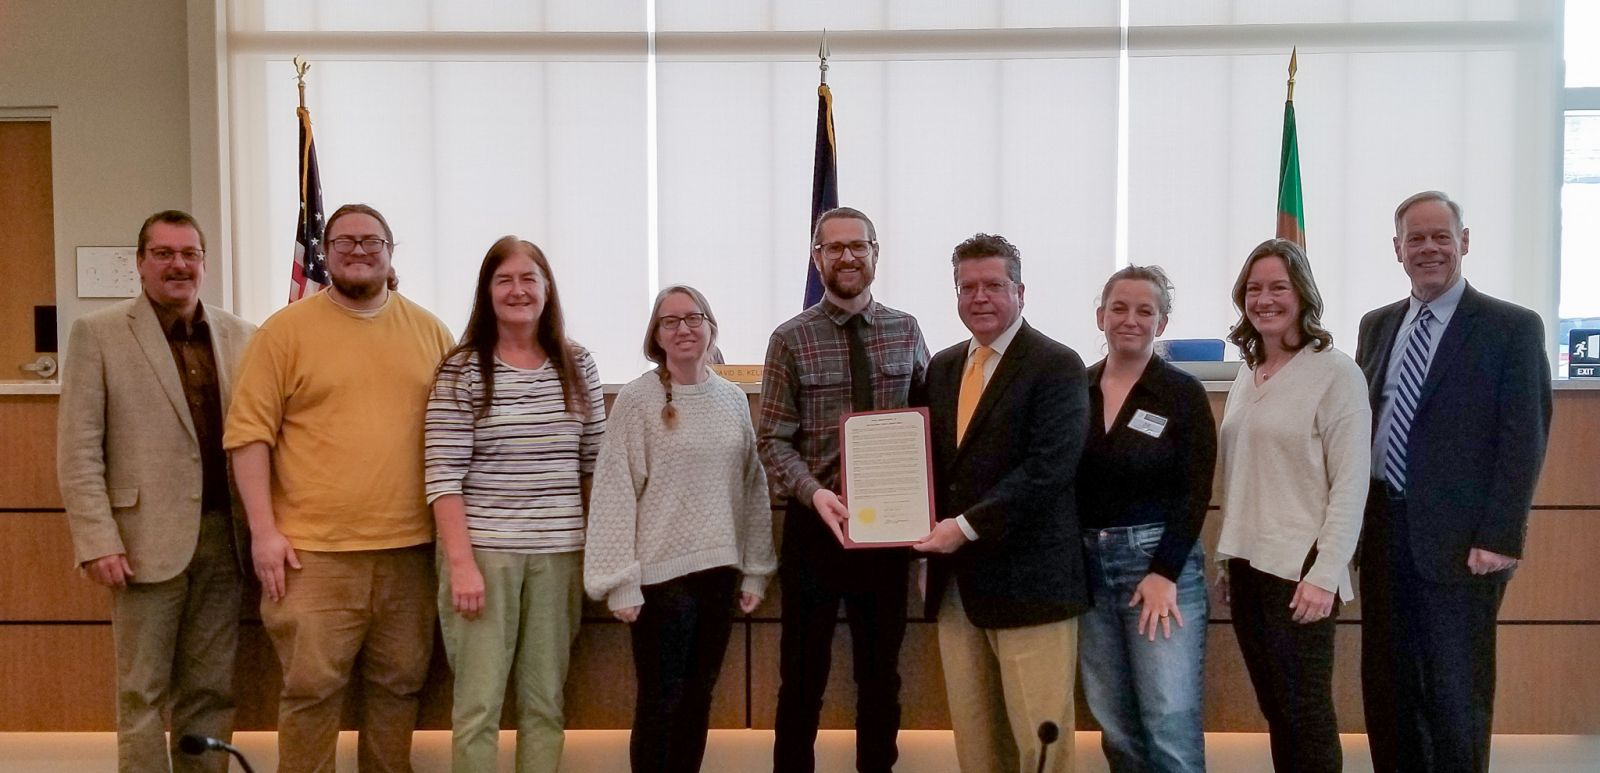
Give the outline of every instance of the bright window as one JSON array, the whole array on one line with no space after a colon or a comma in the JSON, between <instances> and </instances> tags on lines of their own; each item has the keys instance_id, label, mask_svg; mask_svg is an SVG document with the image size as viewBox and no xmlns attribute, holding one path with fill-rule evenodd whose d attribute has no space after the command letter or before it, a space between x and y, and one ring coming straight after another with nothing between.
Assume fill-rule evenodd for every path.
<instances>
[{"instance_id":1,"label":"bright window","mask_svg":"<svg viewBox=\"0 0 1600 773\"><path fill-rule=\"evenodd\" d=\"M1406 293L1390 244L1393 205L1416 190L1443 188L1464 203L1474 237L1466 274L1478 288L1541 311L1553 327L1557 304L1555 152L1559 73L1554 2L1446 0L1400 4L1379 0L1237 0L1233 2L1000 0L964 3L743 0L547 0L543 3L439 0L233 0L228 21L236 293L243 314L259 321L284 303L296 202L293 55L313 61L309 91L328 205L364 200L385 211L397 231L400 288L460 331L480 257L496 236L515 232L545 247L555 265L572 336L595 351L606 382L628 381L645 367L637 346L656 287L684 281L704 289L723 321L722 345L729 362L760 362L769 330L800 309L807 247L819 27L829 27L841 198L877 219L883 247L877 298L918 315L935 350L965 337L954 309L948 254L976 230L1003 233L1023 250L1029 321L1094 361L1103 347L1093 322L1093 299L1119 257L1167 266L1178 287L1171 337L1222 338L1236 315L1226 296L1240 261L1272 228L1288 49L1301 47L1296 95L1309 247L1338 346L1352 351L1360 314Z\"/></svg>"}]
</instances>

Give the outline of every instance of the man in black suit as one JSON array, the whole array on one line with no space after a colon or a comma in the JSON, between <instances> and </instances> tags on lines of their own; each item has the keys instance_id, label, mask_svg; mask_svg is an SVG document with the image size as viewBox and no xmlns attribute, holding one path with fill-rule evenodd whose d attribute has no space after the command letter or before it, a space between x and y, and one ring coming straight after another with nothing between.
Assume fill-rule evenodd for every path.
<instances>
[{"instance_id":1,"label":"man in black suit","mask_svg":"<svg viewBox=\"0 0 1600 773\"><path fill-rule=\"evenodd\" d=\"M914 548L934 555L927 587L927 614L936 620L959 763L963 772L1035 770L1039 753L1038 727L1048 720L1066 732L1049 755L1052 772L1071 770L1074 685L1078 615L1089 605L1072 485L1087 432L1088 406L1086 370L1077 353L1033 329L1021 318L1024 292L1019 251L1003 237L979 233L956 247L953 256L959 315L973 338L940 352L929 365L925 398L930 410L937 497L937 527Z\"/></svg>"},{"instance_id":2,"label":"man in black suit","mask_svg":"<svg viewBox=\"0 0 1600 773\"><path fill-rule=\"evenodd\" d=\"M1470 244L1459 205L1439 191L1423 191L1404 200L1395 211L1395 252L1411 281L1411 297L1367 313L1360 325L1357 359L1368 379L1375 421L1373 471L1360 556L1363 690L1366 722L1376 771L1484 771L1488 769L1495 679L1496 617L1507 583L1521 555L1529 510L1546 444L1551 413L1551 389L1543 322L1535 312L1477 292L1461 277L1461 262Z\"/></svg>"}]
</instances>

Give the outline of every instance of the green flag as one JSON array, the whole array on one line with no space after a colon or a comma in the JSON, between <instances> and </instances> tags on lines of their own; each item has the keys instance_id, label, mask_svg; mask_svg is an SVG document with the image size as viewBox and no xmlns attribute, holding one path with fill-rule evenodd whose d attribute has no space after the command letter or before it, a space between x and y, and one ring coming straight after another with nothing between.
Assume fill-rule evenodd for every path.
<instances>
[{"instance_id":1,"label":"green flag","mask_svg":"<svg viewBox=\"0 0 1600 773\"><path fill-rule=\"evenodd\" d=\"M1285 106L1280 163L1280 176L1278 192L1276 237L1294 241L1302 247L1306 247L1304 212L1295 114L1292 100L1287 100Z\"/></svg>"}]
</instances>

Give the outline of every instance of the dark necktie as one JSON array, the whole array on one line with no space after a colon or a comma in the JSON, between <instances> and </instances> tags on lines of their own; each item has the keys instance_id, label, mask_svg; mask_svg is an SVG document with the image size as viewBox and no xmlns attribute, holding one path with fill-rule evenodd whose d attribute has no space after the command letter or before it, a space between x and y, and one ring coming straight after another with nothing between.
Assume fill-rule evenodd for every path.
<instances>
[{"instance_id":1,"label":"dark necktie","mask_svg":"<svg viewBox=\"0 0 1600 773\"><path fill-rule=\"evenodd\" d=\"M852 410L856 412L873 410L872 368L866 349L866 323L861 314L850 317L846 324L846 329L850 363Z\"/></svg>"}]
</instances>

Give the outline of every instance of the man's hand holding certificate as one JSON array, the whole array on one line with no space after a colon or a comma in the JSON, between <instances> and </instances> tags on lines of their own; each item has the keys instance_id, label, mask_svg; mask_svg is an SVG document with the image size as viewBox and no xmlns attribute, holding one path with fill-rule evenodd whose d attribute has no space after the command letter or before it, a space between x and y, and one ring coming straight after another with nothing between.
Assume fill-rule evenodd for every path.
<instances>
[{"instance_id":1,"label":"man's hand holding certificate","mask_svg":"<svg viewBox=\"0 0 1600 773\"><path fill-rule=\"evenodd\" d=\"M849 515L844 531L844 546L852 548L901 546L913 544L930 533L934 521L927 409L914 408L848 414L841 420L842 456L842 482Z\"/></svg>"}]
</instances>

